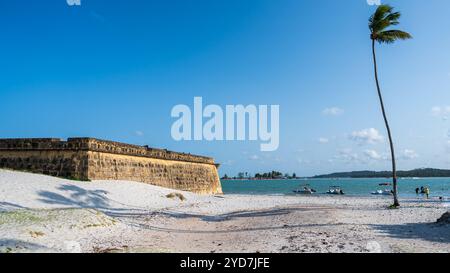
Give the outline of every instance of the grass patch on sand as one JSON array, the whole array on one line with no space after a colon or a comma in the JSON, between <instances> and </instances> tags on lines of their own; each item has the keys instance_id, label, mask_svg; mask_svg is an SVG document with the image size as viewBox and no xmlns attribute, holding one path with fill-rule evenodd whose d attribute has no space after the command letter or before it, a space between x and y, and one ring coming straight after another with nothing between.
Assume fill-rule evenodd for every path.
<instances>
[{"instance_id":1,"label":"grass patch on sand","mask_svg":"<svg viewBox=\"0 0 450 273\"><path fill-rule=\"evenodd\" d=\"M0 212L0 224L21 223L37 223L42 222L47 220L46 218L36 215L37 214L30 210L15 210L17 211L12 211Z\"/></svg>"},{"instance_id":2,"label":"grass patch on sand","mask_svg":"<svg viewBox=\"0 0 450 273\"><path fill-rule=\"evenodd\" d=\"M84 229L89 228L94 228L107 227L115 225L117 222L115 219L111 218L107 218L102 216L102 218L98 217L99 218L95 219L97 221L99 222L91 223L87 224L83 226ZM92 219L93 222L95 220L94 219Z\"/></svg>"},{"instance_id":3,"label":"grass patch on sand","mask_svg":"<svg viewBox=\"0 0 450 273\"><path fill-rule=\"evenodd\" d=\"M179 193L169 193L171 194L167 194L166 197L172 199L178 198L179 200L183 201L187 200L184 196L183 194Z\"/></svg>"},{"instance_id":4,"label":"grass patch on sand","mask_svg":"<svg viewBox=\"0 0 450 273\"><path fill-rule=\"evenodd\" d=\"M89 209L67 208L69 209L52 209L32 210L24 209L12 211L8 211L0 212L0 225L27 226L40 225L43 223L47 223L59 228L81 228L79 229L87 228L106 227L115 225L118 222L113 218L109 217L97 210ZM37 233L30 234L34 237L40 237L41 235Z\"/></svg>"}]
</instances>

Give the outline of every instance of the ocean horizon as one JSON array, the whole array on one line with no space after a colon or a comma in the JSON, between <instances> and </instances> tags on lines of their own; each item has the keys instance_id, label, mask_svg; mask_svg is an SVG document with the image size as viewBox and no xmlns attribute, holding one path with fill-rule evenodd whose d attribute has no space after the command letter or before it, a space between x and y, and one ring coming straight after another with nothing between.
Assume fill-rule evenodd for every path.
<instances>
[{"instance_id":1,"label":"ocean horizon","mask_svg":"<svg viewBox=\"0 0 450 273\"><path fill-rule=\"evenodd\" d=\"M223 190L224 194L278 195L294 195L293 191L299 188L303 185L308 184L318 192L314 195L326 194L330 186L340 186L347 196L376 196L371 193L377 190L391 189L393 186L380 186L381 183L391 183L392 180L385 178L303 178L299 179L261 180L221 180ZM435 197L450 197L450 178L443 178L398 178L398 184L399 196L407 198L412 197L417 197L415 189L422 187L430 187L430 198ZM381 197L391 197L389 196L378 196ZM419 197L423 196L419 194Z\"/></svg>"}]
</instances>

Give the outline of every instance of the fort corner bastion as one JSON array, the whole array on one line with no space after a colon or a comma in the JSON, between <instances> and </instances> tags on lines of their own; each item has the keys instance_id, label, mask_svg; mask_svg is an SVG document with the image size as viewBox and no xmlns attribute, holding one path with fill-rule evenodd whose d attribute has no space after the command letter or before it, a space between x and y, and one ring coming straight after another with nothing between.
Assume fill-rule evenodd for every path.
<instances>
[{"instance_id":1,"label":"fort corner bastion","mask_svg":"<svg viewBox=\"0 0 450 273\"><path fill-rule=\"evenodd\" d=\"M0 168L4 168L25 171L78 180L127 180L141 182L174 189L202 194L222 194L222 189L217 169L219 165L212 158L152 148L90 138L70 138L66 141L55 138L46 138L44 139L0 139Z\"/></svg>"}]
</instances>

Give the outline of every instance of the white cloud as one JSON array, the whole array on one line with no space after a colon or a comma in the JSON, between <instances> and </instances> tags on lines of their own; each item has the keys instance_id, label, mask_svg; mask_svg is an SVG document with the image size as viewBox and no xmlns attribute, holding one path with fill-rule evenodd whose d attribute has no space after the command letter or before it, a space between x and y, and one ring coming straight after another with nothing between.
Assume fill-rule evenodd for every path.
<instances>
[{"instance_id":1,"label":"white cloud","mask_svg":"<svg viewBox=\"0 0 450 273\"><path fill-rule=\"evenodd\" d=\"M375 160L380 160L384 158L376 151L374 150L367 150L363 152L365 153L364 154L370 159Z\"/></svg>"},{"instance_id":2,"label":"white cloud","mask_svg":"<svg viewBox=\"0 0 450 273\"><path fill-rule=\"evenodd\" d=\"M370 164L376 162L387 160L390 158L384 154L381 154L375 150L369 149L366 150L360 153L354 152L350 149L341 149L343 150L338 150L338 154L333 157L333 159L329 160L330 163L336 161L334 160L338 160L348 164L356 164L354 163L363 164Z\"/></svg>"},{"instance_id":3,"label":"white cloud","mask_svg":"<svg viewBox=\"0 0 450 273\"><path fill-rule=\"evenodd\" d=\"M361 144L374 144L383 141L384 137L380 134L378 130L374 128L368 128L370 129L366 129L359 131L355 131L351 133L350 138L351 139Z\"/></svg>"},{"instance_id":4,"label":"white cloud","mask_svg":"<svg viewBox=\"0 0 450 273\"><path fill-rule=\"evenodd\" d=\"M234 165L235 161L233 160L228 160L224 162L223 161L222 165L230 166Z\"/></svg>"},{"instance_id":5,"label":"white cloud","mask_svg":"<svg viewBox=\"0 0 450 273\"><path fill-rule=\"evenodd\" d=\"M432 107L431 112L433 116L439 116L442 110L441 107L437 106L433 106L435 107Z\"/></svg>"},{"instance_id":6,"label":"white cloud","mask_svg":"<svg viewBox=\"0 0 450 273\"><path fill-rule=\"evenodd\" d=\"M318 139L319 143L324 144L329 143L329 139L328 138L324 138L322 137Z\"/></svg>"},{"instance_id":7,"label":"white cloud","mask_svg":"<svg viewBox=\"0 0 450 273\"><path fill-rule=\"evenodd\" d=\"M261 159L266 159L270 161L280 162L283 160L278 156L276 156L270 153L267 153L263 154Z\"/></svg>"},{"instance_id":8,"label":"white cloud","mask_svg":"<svg viewBox=\"0 0 450 273\"><path fill-rule=\"evenodd\" d=\"M381 154L374 150L370 150L370 149L364 151L364 155L365 155L367 159L372 160L390 160L391 157L385 154ZM419 156L414 150L408 149L404 149L400 154L398 158L402 160L410 160L418 158Z\"/></svg>"},{"instance_id":9,"label":"white cloud","mask_svg":"<svg viewBox=\"0 0 450 273\"><path fill-rule=\"evenodd\" d=\"M435 106L431 108L431 112L432 116L436 117L441 118L444 120L446 120L449 118L450 114L450 106Z\"/></svg>"},{"instance_id":10,"label":"white cloud","mask_svg":"<svg viewBox=\"0 0 450 273\"><path fill-rule=\"evenodd\" d=\"M142 137L143 135L144 137L144 133L143 132L138 130L139 131L135 131L136 136Z\"/></svg>"},{"instance_id":11,"label":"white cloud","mask_svg":"<svg viewBox=\"0 0 450 273\"><path fill-rule=\"evenodd\" d=\"M258 160L259 158L259 156L255 155L253 155L248 158L251 160Z\"/></svg>"},{"instance_id":12,"label":"white cloud","mask_svg":"<svg viewBox=\"0 0 450 273\"><path fill-rule=\"evenodd\" d=\"M377 6L381 5L381 0L367 0L367 4L372 6L375 5L379 5Z\"/></svg>"},{"instance_id":13,"label":"white cloud","mask_svg":"<svg viewBox=\"0 0 450 273\"><path fill-rule=\"evenodd\" d=\"M346 162L347 163L356 162L354 161L359 161L359 157L357 153L355 153L350 149L343 149L338 151L338 155L335 155L334 158L335 159L341 160Z\"/></svg>"},{"instance_id":14,"label":"white cloud","mask_svg":"<svg viewBox=\"0 0 450 273\"><path fill-rule=\"evenodd\" d=\"M297 162L301 165L308 165L312 163L310 160L299 158L297 158Z\"/></svg>"},{"instance_id":15,"label":"white cloud","mask_svg":"<svg viewBox=\"0 0 450 273\"><path fill-rule=\"evenodd\" d=\"M408 160L414 159L419 157L419 155L413 150L409 149L405 149L402 153L401 155L401 159Z\"/></svg>"},{"instance_id":16,"label":"white cloud","mask_svg":"<svg viewBox=\"0 0 450 273\"><path fill-rule=\"evenodd\" d=\"M329 107L331 108L327 108L322 111L323 116L324 115L331 116L338 116L343 114L344 112L344 110L338 107Z\"/></svg>"}]
</instances>

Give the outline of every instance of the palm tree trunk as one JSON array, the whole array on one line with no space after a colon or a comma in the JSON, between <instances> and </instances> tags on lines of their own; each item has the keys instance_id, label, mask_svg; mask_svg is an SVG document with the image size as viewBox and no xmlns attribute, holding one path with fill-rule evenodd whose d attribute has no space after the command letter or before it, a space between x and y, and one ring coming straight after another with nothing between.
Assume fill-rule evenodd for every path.
<instances>
[{"instance_id":1,"label":"palm tree trunk","mask_svg":"<svg viewBox=\"0 0 450 273\"><path fill-rule=\"evenodd\" d=\"M380 87L378 76L376 56L375 49L375 41L376 40L372 39L372 46L374 65L375 78L377 87L378 95L380 102L381 107L384 120L388 135L390 146L392 166L393 184L394 206L396 207L400 206L398 199L398 190L397 181L396 166L394 146L393 142L390 128L386 114Z\"/></svg>"}]
</instances>

